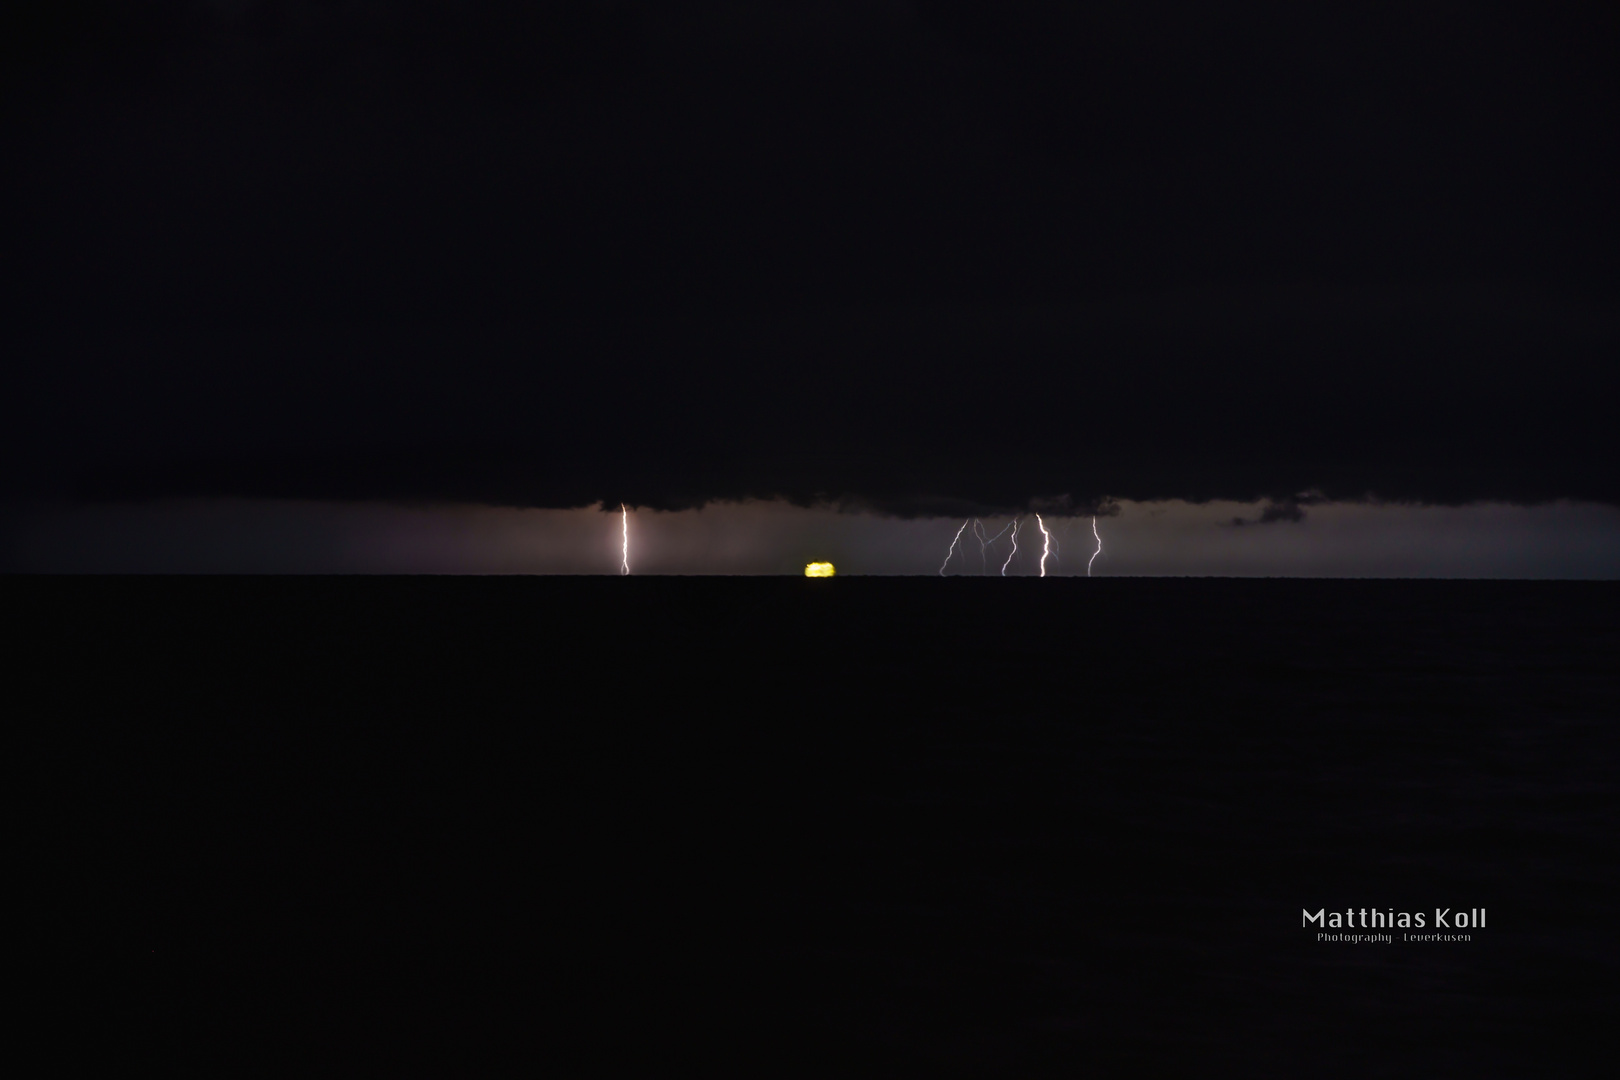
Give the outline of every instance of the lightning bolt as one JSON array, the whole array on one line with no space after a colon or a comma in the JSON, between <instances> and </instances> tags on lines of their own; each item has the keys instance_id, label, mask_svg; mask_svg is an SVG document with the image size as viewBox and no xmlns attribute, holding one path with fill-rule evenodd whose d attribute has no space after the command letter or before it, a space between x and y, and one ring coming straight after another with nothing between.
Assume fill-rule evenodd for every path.
<instances>
[{"instance_id":1,"label":"lightning bolt","mask_svg":"<svg viewBox=\"0 0 1620 1080\"><path fill-rule=\"evenodd\" d=\"M621 576L629 575L630 571L628 560L628 518L626 505L621 503L622 546L621 553Z\"/></svg>"},{"instance_id":2,"label":"lightning bolt","mask_svg":"<svg viewBox=\"0 0 1620 1080\"><path fill-rule=\"evenodd\" d=\"M1005 576L1007 568L1010 564L1017 551L1016 537L1020 521L1015 517L1010 524L1012 549L1008 557L1001 570L1001 576Z\"/></svg>"},{"instance_id":3,"label":"lightning bolt","mask_svg":"<svg viewBox=\"0 0 1620 1080\"><path fill-rule=\"evenodd\" d=\"M1044 540L1040 566L1040 577L1044 578L1046 574L1046 561L1050 554L1052 539L1049 531L1045 528L1044 523L1040 515L1036 512L1037 522Z\"/></svg>"},{"instance_id":4,"label":"lightning bolt","mask_svg":"<svg viewBox=\"0 0 1620 1080\"><path fill-rule=\"evenodd\" d=\"M1005 526L995 536L987 538L986 543L991 544L999 540L1001 536L1006 534L1013 524L1013 522L1010 522Z\"/></svg>"},{"instance_id":5,"label":"lightning bolt","mask_svg":"<svg viewBox=\"0 0 1620 1080\"><path fill-rule=\"evenodd\" d=\"M975 534L979 540L981 547L981 573L987 573L987 549L1008 532L1013 523L1009 523L993 537L989 535L979 519L975 518L974 522Z\"/></svg>"},{"instance_id":6,"label":"lightning bolt","mask_svg":"<svg viewBox=\"0 0 1620 1080\"><path fill-rule=\"evenodd\" d=\"M1094 563L1096 557L1101 554L1103 549L1099 533L1097 532L1096 519L1093 515L1092 520L1093 532L1097 542L1097 547L1088 563L1087 572L1088 576L1091 576L1091 564Z\"/></svg>"},{"instance_id":7,"label":"lightning bolt","mask_svg":"<svg viewBox=\"0 0 1620 1080\"><path fill-rule=\"evenodd\" d=\"M958 541L962 533L967 527L970 519L964 521L962 525L953 539L944 562L943 562L939 571L940 576L945 576L945 569L955 552Z\"/></svg>"}]
</instances>

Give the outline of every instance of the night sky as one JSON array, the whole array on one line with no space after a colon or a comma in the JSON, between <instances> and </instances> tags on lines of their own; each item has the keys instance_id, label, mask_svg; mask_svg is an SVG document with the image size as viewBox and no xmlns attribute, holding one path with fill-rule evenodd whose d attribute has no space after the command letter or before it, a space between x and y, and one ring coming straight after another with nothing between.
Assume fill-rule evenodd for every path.
<instances>
[{"instance_id":1,"label":"night sky","mask_svg":"<svg viewBox=\"0 0 1620 1080\"><path fill-rule=\"evenodd\" d=\"M894 523L1042 510L1060 517L1162 504L1249 536L1301 533L1328 505L1543 507L1542 534L1557 537L1561 513L1597 514L1620 539L1620 426L1613 422L1620 309L1620 20L1613 5L1407 4L707 3L453 4L239 0L129 4L65 0L11 6L6 14L0 188L7 267L0 456L11 568L105 568L125 557L119 538L98 527L101 562L38 556L39 530L87 508L254 506L297 534L298 507L640 508L649 513L751 499L840 508ZM1560 572L1534 553L1492 571ZM1611 555L1581 573L1618 573ZM592 570L594 546L567 567Z\"/></svg>"},{"instance_id":2,"label":"night sky","mask_svg":"<svg viewBox=\"0 0 1620 1080\"><path fill-rule=\"evenodd\" d=\"M1587 1077L1613 1057L1620 725L1620 3L1532 0L1110 0L8 0L0 9L0 616L15 822L6 865L19 1028L76 1075L292 1075L867 1076ZM1431 934L1318 933L1311 912L1432 912ZM1439 912L1490 911L1461 935Z\"/></svg>"}]
</instances>

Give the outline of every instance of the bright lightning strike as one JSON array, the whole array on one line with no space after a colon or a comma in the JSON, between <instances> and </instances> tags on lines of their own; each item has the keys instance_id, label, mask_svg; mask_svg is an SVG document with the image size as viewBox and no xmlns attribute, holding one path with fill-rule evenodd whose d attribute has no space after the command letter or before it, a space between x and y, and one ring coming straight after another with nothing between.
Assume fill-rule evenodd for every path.
<instances>
[{"instance_id":1,"label":"bright lightning strike","mask_svg":"<svg viewBox=\"0 0 1620 1080\"><path fill-rule=\"evenodd\" d=\"M1040 578L1046 576L1046 561L1050 554L1052 540L1051 535L1045 527L1041 517L1037 512L1037 522L1044 540L1040 566Z\"/></svg>"},{"instance_id":2,"label":"bright lightning strike","mask_svg":"<svg viewBox=\"0 0 1620 1080\"><path fill-rule=\"evenodd\" d=\"M622 546L621 553L621 576L628 575L630 571L628 560L628 517L626 505L621 503Z\"/></svg>"},{"instance_id":3,"label":"bright lightning strike","mask_svg":"<svg viewBox=\"0 0 1620 1080\"><path fill-rule=\"evenodd\" d=\"M939 571L940 576L945 576L945 569L956 550L958 541L962 533L967 527L971 519L964 521L954 538Z\"/></svg>"},{"instance_id":4,"label":"bright lightning strike","mask_svg":"<svg viewBox=\"0 0 1620 1080\"><path fill-rule=\"evenodd\" d=\"M1097 542L1097 547L1088 563L1087 572L1088 576L1091 576L1091 566L1097 556L1101 554L1103 549L1099 533L1097 532L1096 519L1093 515L1092 522L1093 532Z\"/></svg>"},{"instance_id":5,"label":"bright lightning strike","mask_svg":"<svg viewBox=\"0 0 1620 1080\"><path fill-rule=\"evenodd\" d=\"M1017 552L1017 546L1016 539L1020 521L1016 518L1010 523L1012 548L1008 557L1001 570L1001 576L1005 576L1007 569Z\"/></svg>"}]
</instances>

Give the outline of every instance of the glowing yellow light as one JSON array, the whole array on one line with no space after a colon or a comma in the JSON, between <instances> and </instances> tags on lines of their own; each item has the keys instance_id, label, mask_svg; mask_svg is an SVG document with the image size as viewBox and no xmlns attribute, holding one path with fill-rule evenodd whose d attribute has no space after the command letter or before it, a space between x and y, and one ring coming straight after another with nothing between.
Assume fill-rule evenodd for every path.
<instances>
[{"instance_id":1,"label":"glowing yellow light","mask_svg":"<svg viewBox=\"0 0 1620 1080\"><path fill-rule=\"evenodd\" d=\"M812 562L805 565L805 577L832 577L835 573L834 565L829 562Z\"/></svg>"}]
</instances>

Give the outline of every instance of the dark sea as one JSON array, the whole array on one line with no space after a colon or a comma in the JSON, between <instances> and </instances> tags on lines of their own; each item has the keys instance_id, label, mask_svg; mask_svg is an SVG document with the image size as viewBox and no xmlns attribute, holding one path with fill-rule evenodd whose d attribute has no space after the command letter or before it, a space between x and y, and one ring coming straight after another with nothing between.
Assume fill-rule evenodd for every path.
<instances>
[{"instance_id":1,"label":"dark sea","mask_svg":"<svg viewBox=\"0 0 1620 1080\"><path fill-rule=\"evenodd\" d=\"M156 1063L163 1075L930 1076L1576 1077L1613 1075L1620 990L1615 903L1620 882L1620 583L1121 579L441 578L12 578L2 580L14 804L9 965L27 989L22 1021L49 1038L56 1070ZM1393 941L1327 941L1306 912L1423 913L1426 929L1347 928ZM1430 942L1436 911L1485 912L1485 925Z\"/></svg>"}]
</instances>

